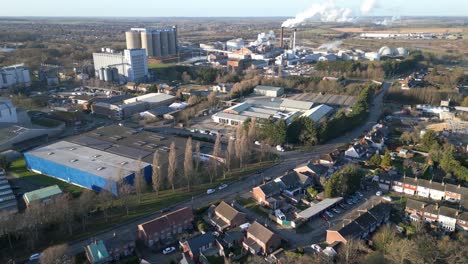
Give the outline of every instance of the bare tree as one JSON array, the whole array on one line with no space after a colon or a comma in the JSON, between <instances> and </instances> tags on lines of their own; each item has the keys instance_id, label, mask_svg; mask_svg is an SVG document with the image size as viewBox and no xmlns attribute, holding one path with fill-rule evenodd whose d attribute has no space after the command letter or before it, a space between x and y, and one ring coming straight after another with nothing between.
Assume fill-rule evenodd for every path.
<instances>
[{"instance_id":1,"label":"bare tree","mask_svg":"<svg viewBox=\"0 0 468 264\"><path fill-rule=\"evenodd\" d=\"M210 106L211 107L212 107L216 106L217 102L217 100L216 93L214 92L212 92L208 95L207 100L208 98L208 102Z\"/></svg>"},{"instance_id":2,"label":"bare tree","mask_svg":"<svg viewBox=\"0 0 468 264\"><path fill-rule=\"evenodd\" d=\"M248 136L249 144L250 144L256 140L257 134L257 127L256 118L252 118L250 122L248 132Z\"/></svg>"},{"instance_id":3,"label":"bare tree","mask_svg":"<svg viewBox=\"0 0 468 264\"><path fill-rule=\"evenodd\" d=\"M215 157L210 160L211 166L212 167L210 171L210 183L212 183L215 176L216 177L218 174L218 167L219 163L217 159L220 156L221 152L221 139L219 133L216 138L215 143L213 149L212 156Z\"/></svg>"},{"instance_id":4,"label":"bare tree","mask_svg":"<svg viewBox=\"0 0 468 264\"><path fill-rule=\"evenodd\" d=\"M192 156L193 154L192 139L193 138L189 137L186 142L185 156L184 159L184 174L186 178L187 182L187 188L189 192L191 189L191 182L193 174L193 161Z\"/></svg>"},{"instance_id":5,"label":"bare tree","mask_svg":"<svg viewBox=\"0 0 468 264\"><path fill-rule=\"evenodd\" d=\"M113 206L114 197L113 192L112 194L114 188L117 193L116 184L116 183L107 179L103 187L100 191L98 195L99 206L103 213L106 220L107 223L109 219L109 210L114 207Z\"/></svg>"},{"instance_id":6,"label":"bare tree","mask_svg":"<svg viewBox=\"0 0 468 264\"><path fill-rule=\"evenodd\" d=\"M176 150L174 141L173 140L170 146L168 162L168 180L172 188L173 192L175 191L174 180L175 180L176 166Z\"/></svg>"},{"instance_id":7,"label":"bare tree","mask_svg":"<svg viewBox=\"0 0 468 264\"><path fill-rule=\"evenodd\" d=\"M141 197L142 193L146 190L147 186L146 187L146 182L143 171L142 167L141 158L139 158L137 163L137 167L135 172L134 173L134 186L137 196L139 204L141 203Z\"/></svg>"},{"instance_id":8,"label":"bare tree","mask_svg":"<svg viewBox=\"0 0 468 264\"><path fill-rule=\"evenodd\" d=\"M162 178L160 166L160 157L159 152L156 151L154 154L153 158L152 171L152 185L153 189L156 193L156 197L158 198L159 194L159 190L162 182Z\"/></svg>"},{"instance_id":9,"label":"bare tree","mask_svg":"<svg viewBox=\"0 0 468 264\"><path fill-rule=\"evenodd\" d=\"M235 143L235 154L236 158L240 161L243 147L242 145L242 141L243 129L241 125L238 125L237 130L236 128Z\"/></svg>"},{"instance_id":10,"label":"bare tree","mask_svg":"<svg viewBox=\"0 0 468 264\"><path fill-rule=\"evenodd\" d=\"M17 221L19 220L16 215L12 215L5 211L0 213L0 237L2 237L5 235L7 236L10 249L13 249L13 246L11 238L17 231L18 225Z\"/></svg>"},{"instance_id":11,"label":"bare tree","mask_svg":"<svg viewBox=\"0 0 468 264\"><path fill-rule=\"evenodd\" d=\"M65 243L60 245L52 246L43 251L39 261L40 264L70 264L75 263L74 258L67 255L68 247Z\"/></svg>"},{"instance_id":12,"label":"bare tree","mask_svg":"<svg viewBox=\"0 0 468 264\"><path fill-rule=\"evenodd\" d=\"M201 160L200 155L200 143L201 142L197 141L195 147L195 170L198 174L199 169L199 165Z\"/></svg>"},{"instance_id":13,"label":"bare tree","mask_svg":"<svg viewBox=\"0 0 468 264\"><path fill-rule=\"evenodd\" d=\"M225 156L226 164L226 168L229 172L231 170L232 166L233 159L235 155L234 144L235 144L235 140L228 139L228 144Z\"/></svg>"},{"instance_id":14,"label":"bare tree","mask_svg":"<svg viewBox=\"0 0 468 264\"><path fill-rule=\"evenodd\" d=\"M82 194L80 196L78 200L77 212L80 216L81 220L82 231L85 231L87 224L89 216L90 211L95 205L95 200L96 196L94 192L89 190L84 190Z\"/></svg>"},{"instance_id":15,"label":"bare tree","mask_svg":"<svg viewBox=\"0 0 468 264\"><path fill-rule=\"evenodd\" d=\"M130 197L133 191L133 187L124 180L126 179L120 178L118 184L118 191L119 197L122 203L122 205L125 209L126 213L126 215L129 215L130 201Z\"/></svg>"}]
</instances>

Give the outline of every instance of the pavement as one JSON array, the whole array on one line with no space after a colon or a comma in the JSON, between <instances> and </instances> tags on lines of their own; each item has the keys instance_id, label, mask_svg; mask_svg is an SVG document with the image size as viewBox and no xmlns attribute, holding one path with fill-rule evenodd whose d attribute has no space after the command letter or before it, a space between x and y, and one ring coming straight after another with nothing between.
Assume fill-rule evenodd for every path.
<instances>
[{"instance_id":1,"label":"pavement","mask_svg":"<svg viewBox=\"0 0 468 264\"><path fill-rule=\"evenodd\" d=\"M306 161L316 159L324 154L330 153L338 147L350 142L351 140L364 134L364 130L369 130L372 126L376 124L381 114L384 93L391 87L391 83L384 82L383 87L383 91L375 97L370 110L370 115L368 121L360 127L344 135L325 144L314 147L312 150L303 152L295 151L281 153L281 162L263 171L263 175L275 178L281 176L287 171ZM222 200L234 200L236 196L257 185L263 181L262 175L253 173L240 180L232 183L225 189L209 195L205 194L199 195L190 200L173 205L169 210L175 210L184 207L188 207L197 208L203 205ZM114 226L89 238L75 241L69 243L70 253L77 254L83 251L83 247L95 239L106 240L113 237L114 232L121 234L121 235L130 234L134 235L139 224L146 222L162 215L162 213L158 211L125 223ZM293 245L305 244L306 242L313 241L322 236L326 228L318 228L316 233L306 235L310 237L307 241L299 240L295 243L296 236L285 239L291 240ZM284 230L279 232L284 235Z\"/></svg>"}]
</instances>

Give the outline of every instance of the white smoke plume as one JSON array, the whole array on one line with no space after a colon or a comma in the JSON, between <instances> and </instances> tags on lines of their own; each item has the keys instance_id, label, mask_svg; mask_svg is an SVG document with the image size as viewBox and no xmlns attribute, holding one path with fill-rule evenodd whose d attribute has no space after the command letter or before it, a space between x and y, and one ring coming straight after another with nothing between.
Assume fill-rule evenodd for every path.
<instances>
[{"instance_id":1,"label":"white smoke plume","mask_svg":"<svg viewBox=\"0 0 468 264\"><path fill-rule=\"evenodd\" d=\"M325 43L321 45L318 49L324 49L328 50L336 48L340 46L343 42L339 40L340 41L329 42L331 43Z\"/></svg>"},{"instance_id":2,"label":"white smoke plume","mask_svg":"<svg viewBox=\"0 0 468 264\"><path fill-rule=\"evenodd\" d=\"M373 8L374 10L375 4L376 6L376 1L374 0L364 0L361 5L360 9L362 14L368 14Z\"/></svg>"},{"instance_id":3,"label":"white smoke plume","mask_svg":"<svg viewBox=\"0 0 468 264\"><path fill-rule=\"evenodd\" d=\"M287 20L283 22L282 27L286 27L290 28L299 25L307 23L309 21L334 22L350 22L354 21L354 17L352 17L352 10L348 8L342 8L336 7L334 0L329 0L321 4L317 3L312 4L312 6L304 11L296 15L296 17Z\"/></svg>"},{"instance_id":4,"label":"white smoke plume","mask_svg":"<svg viewBox=\"0 0 468 264\"><path fill-rule=\"evenodd\" d=\"M373 22L375 25L388 26L392 25L392 24L401 20L401 17L399 16L394 16L390 18L385 18L384 20L380 20Z\"/></svg>"}]
</instances>

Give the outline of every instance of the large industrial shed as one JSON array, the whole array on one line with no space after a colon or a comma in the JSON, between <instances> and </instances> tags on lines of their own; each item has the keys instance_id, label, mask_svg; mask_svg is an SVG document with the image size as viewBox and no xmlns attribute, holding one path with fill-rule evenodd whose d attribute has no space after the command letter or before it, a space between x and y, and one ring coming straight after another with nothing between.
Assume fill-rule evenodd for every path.
<instances>
[{"instance_id":1,"label":"large industrial shed","mask_svg":"<svg viewBox=\"0 0 468 264\"><path fill-rule=\"evenodd\" d=\"M132 159L119 155L65 141L61 141L53 144L35 149L24 154L29 169L35 172L50 176L91 190L99 191L103 188L110 190L116 195L118 194L117 183L121 178L130 184L133 184L135 172L141 169L144 174L145 178L149 181L151 177L151 168L150 164Z\"/></svg>"}]
</instances>

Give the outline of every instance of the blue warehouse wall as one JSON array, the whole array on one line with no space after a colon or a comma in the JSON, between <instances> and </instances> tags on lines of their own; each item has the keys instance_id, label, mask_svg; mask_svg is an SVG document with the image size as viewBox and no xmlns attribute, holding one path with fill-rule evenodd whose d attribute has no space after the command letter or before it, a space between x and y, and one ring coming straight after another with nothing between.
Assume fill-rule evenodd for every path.
<instances>
[{"instance_id":1,"label":"blue warehouse wall","mask_svg":"<svg viewBox=\"0 0 468 264\"><path fill-rule=\"evenodd\" d=\"M57 178L92 190L99 191L106 185L106 179L93 174L76 169L60 164L47 160L25 153L24 156L27 163L28 169L32 169L40 172L45 175ZM110 187L113 194L117 195L117 186L115 182L109 180ZM125 176L126 180L131 180L133 183L133 173L132 175ZM145 177L146 175L146 168L145 169ZM106 189L109 189L109 187L106 186Z\"/></svg>"},{"instance_id":2,"label":"blue warehouse wall","mask_svg":"<svg viewBox=\"0 0 468 264\"><path fill-rule=\"evenodd\" d=\"M145 179L148 184L151 184L152 180L152 167L150 164L142 169ZM132 185L134 184L134 180L135 176L134 173L132 173L125 178L125 182L128 184Z\"/></svg>"}]
</instances>

